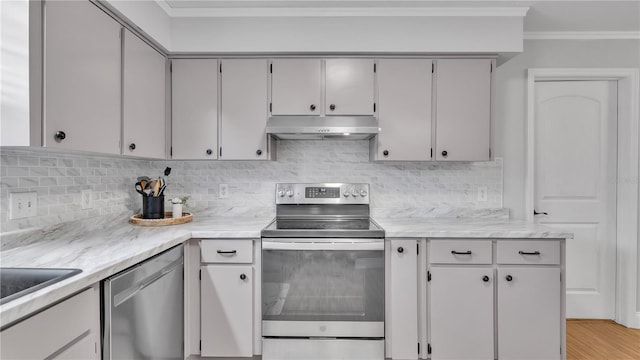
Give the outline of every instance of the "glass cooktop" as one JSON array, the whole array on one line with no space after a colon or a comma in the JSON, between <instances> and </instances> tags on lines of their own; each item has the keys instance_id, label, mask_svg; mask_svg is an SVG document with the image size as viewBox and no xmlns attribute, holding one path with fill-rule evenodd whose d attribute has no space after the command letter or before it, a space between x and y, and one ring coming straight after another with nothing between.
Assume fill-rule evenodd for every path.
<instances>
[{"instance_id":1,"label":"glass cooktop","mask_svg":"<svg viewBox=\"0 0 640 360\"><path fill-rule=\"evenodd\" d=\"M384 230L369 218L362 218L360 219L276 219L262 231L262 237L384 237Z\"/></svg>"}]
</instances>

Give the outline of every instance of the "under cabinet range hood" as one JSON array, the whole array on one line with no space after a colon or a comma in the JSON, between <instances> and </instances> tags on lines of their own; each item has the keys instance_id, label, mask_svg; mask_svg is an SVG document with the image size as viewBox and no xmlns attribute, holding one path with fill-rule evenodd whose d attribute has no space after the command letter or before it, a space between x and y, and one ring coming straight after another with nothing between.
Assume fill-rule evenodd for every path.
<instances>
[{"instance_id":1,"label":"under cabinet range hood","mask_svg":"<svg viewBox=\"0 0 640 360\"><path fill-rule=\"evenodd\" d=\"M268 119L266 127L266 133L280 139L313 140L318 140L329 139L336 140L340 139L347 140L363 140L372 138L379 133L378 120L372 116L273 116Z\"/></svg>"}]
</instances>

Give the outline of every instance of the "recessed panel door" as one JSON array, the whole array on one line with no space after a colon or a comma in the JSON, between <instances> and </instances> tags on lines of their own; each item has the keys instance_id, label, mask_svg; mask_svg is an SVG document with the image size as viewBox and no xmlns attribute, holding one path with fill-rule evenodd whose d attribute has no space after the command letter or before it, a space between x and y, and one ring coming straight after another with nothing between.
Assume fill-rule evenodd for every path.
<instances>
[{"instance_id":1,"label":"recessed panel door","mask_svg":"<svg viewBox=\"0 0 640 360\"><path fill-rule=\"evenodd\" d=\"M567 268L567 317L613 319L615 315L616 213L617 151L617 116L616 81L554 81L535 84L535 194L534 207L539 214L534 217L537 223L573 232L575 238L567 240L566 258Z\"/></svg>"}]
</instances>

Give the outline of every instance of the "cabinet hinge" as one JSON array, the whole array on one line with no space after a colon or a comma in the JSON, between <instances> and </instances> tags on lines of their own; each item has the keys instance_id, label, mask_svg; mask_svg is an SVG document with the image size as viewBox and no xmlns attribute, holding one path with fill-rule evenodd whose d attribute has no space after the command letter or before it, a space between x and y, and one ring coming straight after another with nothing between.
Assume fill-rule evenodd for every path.
<instances>
[{"instance_id":1,"label":"cabinet hinge","mask_svg":"<svg viewBox=\"0 0 640 360\"><path fill-rule=\"evenodd\" d=\"M430 157L433 158L433 148L431 148L430 151Z\"/></svg>"},{"instance_id":2,"label":"cabinet hinge","mask_svg":"<svg viewBox=\"0 0 640 360\"><path fill-rule=\"evenodd\" d=\"M221 158L222 154L222 147L220 147L219 150L219 155Z\"/></svg>"},{"instance_id":3,"label":"cabinet hinge","mask_svg":"<svg viewBox=\"0 0 640 360\"><path fill-rule=\"evenodd\" d=\"M373 106L373 110L375 113L376 109L376 103L374 103Z\"/></svg>"},{"instance_id":4,"label":"cabinet hinge","mask_svg":"<svg viewBox=\"0 0 640 360\"><path fill-rule=\"evenodd\" d=\"M416 244L416 249L417 251L416 252L418 256L419 253L419 244Z\"/></svg>"},{"instance_id":5,"label":"cabinet hinge","mask_svg":"<svg viewBox=\"0 0 640 360\"><path fill-rule=\"evenodd\" d=\"M376 64L374 62L373 71L375 74L377 70Z\"/></svg>"},{"instance_id":6,"label":"cabinet hinge","mask_svg":"<svg viewBox=\"0 0 640 360\"><path fill-rule=\"evenodd\" d=\"M427 353L430 354L432 353L432 348L430 344L428 344Z\"/></svg>"},{"instance_id":7,"label":"cabinet hinge","mask_svg":"<svg viewBox=\"0 0 640 360\"><path fill-rule=\"evenodd\" d=\"M427 276L427 281L431 281L431 275L430 271L428 271Z\"/></svg>"},{"instance_id":8,"label":"cabinet hinge","mask_svg":"<svg viewBox=\"0 0 640 360\"><path fill-rule=\"evenodd\" d=\"M272 112L272 103L270 103L269 106L269 111Z\"/></svg>"},{"instance_id":9,"label":"cabinet hinge","mask_svg":"<svg viewBox=\"0 0 640 360\"><path fill-rule=\"evenodd\" d=\"M172 62L170 61L169 65L170 63L170 72L172 72Z\"/></svg>"},{"instance_id":10,"label":"cabinet hinge","mask_svg":"<svg viewBox=\"0 0 640 360\"><path fill-rule=\"evenodd\" d=\"M270 73L273 73L273 64L270 64Z\"/></svg>"},{"instance_id":11,"label":"cabinet hinge","mask_svg":"<svg viewBox=\"0 0 640 360\"><path fill-rule=\"evenodd\" d=\"M417 344L418 350L418 354L420 354L420 343Z\"/></svg>"},{"instance_id":12,"label":"cabinet hinge","mask_svg":"<svg viewBox=\"0 0 640 360\"><path fill-rule=\"evenodd\" d=\"M199 345L199 349L201 352L202 348L202 342L200 339Z\"/></svg>"},{"instance_id":13,"label":"cabinet hinge","mask_svg":"<svg viewBox=\"0 0 640 360\"><path fill-rule=\"evenodd\" d=\"M222 63L220 63L219 68L219 72L222 73Z\"/></svg>"},{"instance_id":14,"label":"cabinet hinge","mask_svg":"<svg viewBox=\"0 0 640 360\"><path fill-rule=\"evenodd\" d=\"M202 271L200 269L199 272L199 280L201 280Z\"/></svg>"},{"instance_id":15,"label":"cabinet hinge","mask_svg":"<svg viewBox=\"0 0 640 360\"><path fill-rule=\"evenodd\" d=\"M493 65L491 62L490 67L490 72L493 72Z\"/></svg>"},{"instance_id":16,"label":"cabinet hinge","mask_svg":"<svg viewBox=\"0 0 640 360\"><path fill-rule=\"evenodd\" d=\"M435 65L436 64L432 63L432 73L435 73Z\"/></svg>"},{"instance_id":17,"label":"cabinet hinge","mask_svg":"<svg viewBox=\"0 0 640 360\"><path fill-rule=\"evenodd\" d=\"M491 158L491 154L492 156L491 152L492 154L491 149L491 148L489 148L489 158Z\"/></svg>"},{"instance_id":18,"label":"cabinet hinge","mask_svg":"<svg viewBox=\"0 0 640 360\"><path fill-rule=\"evenodd\" d=\"M170 147L170 156L174 155L173 154L173 149L174 148Z\"/></svg>"}]
</instances>

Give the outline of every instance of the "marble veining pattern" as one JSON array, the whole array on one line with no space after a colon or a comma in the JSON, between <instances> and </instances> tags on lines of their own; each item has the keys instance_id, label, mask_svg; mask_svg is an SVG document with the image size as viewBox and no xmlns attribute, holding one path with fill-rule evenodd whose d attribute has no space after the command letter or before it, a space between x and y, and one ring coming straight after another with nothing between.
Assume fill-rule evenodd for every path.
<instances>
[{"instance_id":1,"label":"marble veining pattern","mask_svg":"<svg viewBox=\"0 0 640 360\"><path fill-rule=\"evenodd\" d=\"M400 209L415 208L429 209L440 208L480 210L502 208L502 159L489 162L452 162L446 163L412 162L370 163L368 141L291 141L278 142L278 161L210 161L148 160L100 155L73 154L53 149L0 149L0 232L4 232L126 212L137 213L141 206L140 197L133 188L136 177L142 175L154 177L161 176L166 165L174 169L168 178L167 197L190 196L189 207L197 212L214 208L257 207L274 209L274 189L277 182L362 182L371 184L372 209L394 214ZM38 196L38 215L32 218L9 220L8 203L9 193L35 191ZM93 190L94 208L83 210L81 206L81 190ZM229 198L218 198L218 185L229 184ZM487 187L487 201L477 201L478 187ZM425 215L431 211L420 210Z\"/></svg>"}]
</instances>

